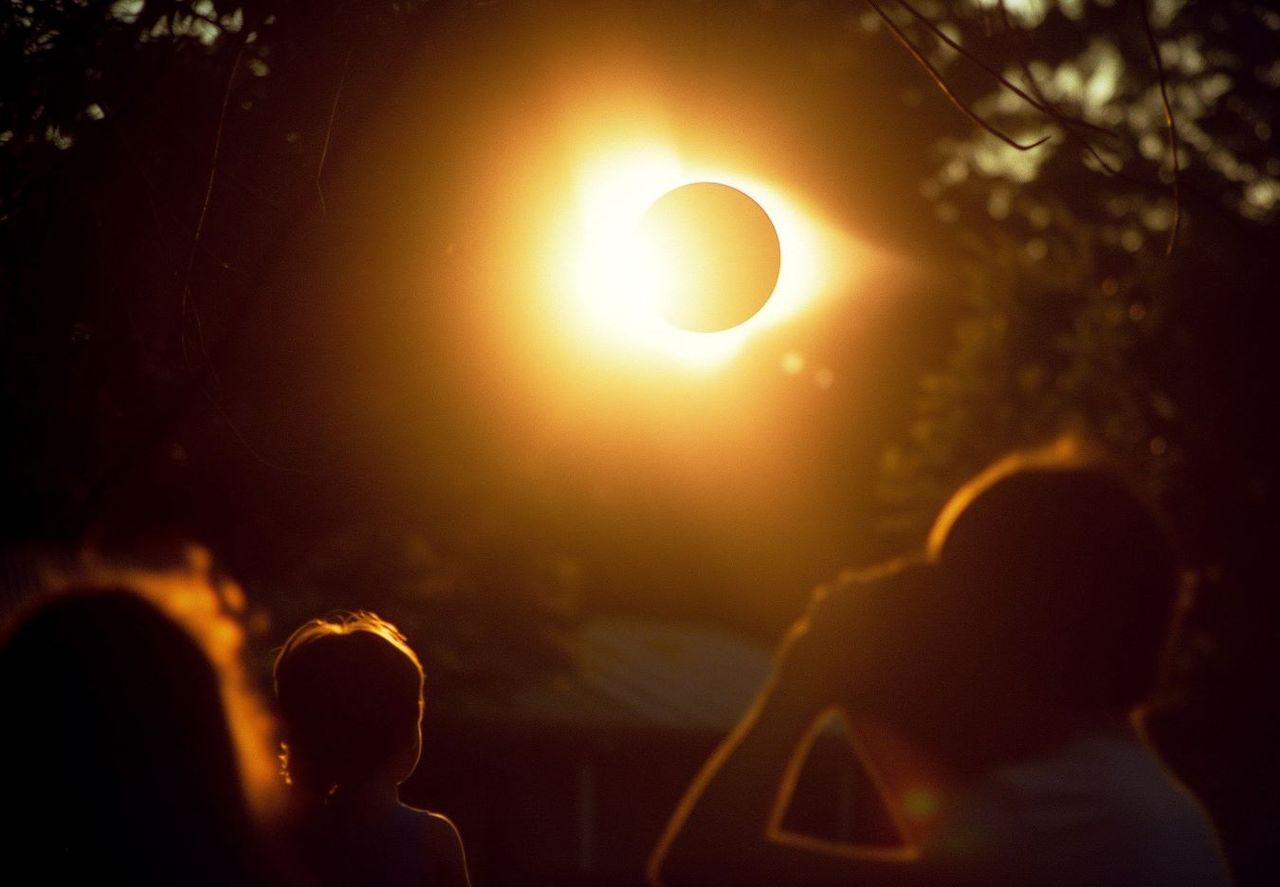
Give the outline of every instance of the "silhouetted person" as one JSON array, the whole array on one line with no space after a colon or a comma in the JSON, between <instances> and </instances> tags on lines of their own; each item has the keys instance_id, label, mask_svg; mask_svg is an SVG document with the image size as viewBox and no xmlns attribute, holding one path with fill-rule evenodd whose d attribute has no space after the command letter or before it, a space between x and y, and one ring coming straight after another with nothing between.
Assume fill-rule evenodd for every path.
<instances>
[{"instance_id":1,"label":"silhouetted person","mask_svg":"<svg viewBox=\"0 0 1280 887\"><path fill-rule=\"evenodd\" d=\"M369 613L355 613L334 620L317 619L302 626L289 638L275 662L275 685L285 733L287 775L294 792L295 843L302 861L324 885L469 885L462 842L454 825L444 816L403 805L397 788L414 770L420 753L424 674L418 659L394 626Z\"/></svg>"},{"instance_id":2,"label":"silhouetted person","mask_svg":"<svg viewBox=\"0 0 1280 887\"><path fill-rule=\"evenodd\" d=\"M0 806L0 880L7 884L251 884L271 882L248 808L216 671L192 636L139 596L126 589L90 589L58 593L22 617L0 648Z\"/></svg>"},{"instance_id":3,"label":"silhouetted person","mask_svg":"<svg viewBox=\"0 0 1280 887\"><path fill-rule=\"evenodd\" d=\"M809 611L784 639L771 682L689 789L651 860L652 880L667 884L813 884L1226 885L1229 879L1213 828L1203 810L1142 742L1131 717L1153 689L1177 598L1177 573L1160 521L1120 477L1058 451L1006 458L953 496L934 524L925 557L842 579L816 593ZM879 784L903 843L899 848L872 848L789 834L780 826L817 721L834 708L846 717L865 765Z\"/></svg>"}]
</instances>

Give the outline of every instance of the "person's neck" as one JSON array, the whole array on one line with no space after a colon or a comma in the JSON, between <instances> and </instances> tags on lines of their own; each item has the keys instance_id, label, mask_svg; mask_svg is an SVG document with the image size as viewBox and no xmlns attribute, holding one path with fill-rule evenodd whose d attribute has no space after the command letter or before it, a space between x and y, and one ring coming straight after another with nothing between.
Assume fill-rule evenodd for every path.
<instances>
[{"instance_id":1,"label":"person's neck","mask_svg":"<svg viewBox=\"0 0 1280 887\"><path fill-rule=\"evenodd\" d=\"M374 777L338 787L334 793L333 800L345 807L359 810L366 813L373 813L393 810L400 806L398 786L393 780Z\"/></svg>"}]
</instances>

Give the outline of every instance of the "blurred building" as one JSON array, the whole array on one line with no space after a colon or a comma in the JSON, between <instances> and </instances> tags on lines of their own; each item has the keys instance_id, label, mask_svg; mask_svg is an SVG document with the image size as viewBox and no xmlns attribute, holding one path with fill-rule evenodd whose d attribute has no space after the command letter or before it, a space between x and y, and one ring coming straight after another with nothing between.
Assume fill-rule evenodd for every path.
<instances>
[{"instance_id":1,"label":"blurred building","mask_svg":"<svg viewBox=\"0 0 1280 887\"><path fill-rule=\"evenodd\" d=\"M549 679L505 700L475 699L462 711L442 714L427 726L423 765L405 790L408 799L447 813L457 820L466 842L477 884L642 884L645 861L680 796L717 743L730 730L764 682L771 663L768 649L720 629L625 618L602 618L586 622L573 640L578 672ZM883 832L884 816L848 746L829 730L811 756L787 820L789 826L824 837L874 839Z\"/></svg>"}]
</instances>

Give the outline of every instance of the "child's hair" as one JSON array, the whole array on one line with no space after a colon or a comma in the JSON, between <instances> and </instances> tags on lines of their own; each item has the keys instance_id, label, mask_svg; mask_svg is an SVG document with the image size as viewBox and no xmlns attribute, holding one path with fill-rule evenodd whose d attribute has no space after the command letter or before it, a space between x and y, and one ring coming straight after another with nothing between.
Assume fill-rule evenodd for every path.
<instances>
[{"instance_id":1,"label":"child's hair","mask_svg":"<svg viewBox=\"0 0 1280 887\"><path fill-rule=\"evenodd\" d=\"M416 752L423 705L424 674L419 660L395 626L370 612L353 612L312 620L296 630L281 649L274 667L275 687L285 731L286 773L291 784L324 796L338 786L379 773L410 751Z\"/></svg>"}]
</instances>

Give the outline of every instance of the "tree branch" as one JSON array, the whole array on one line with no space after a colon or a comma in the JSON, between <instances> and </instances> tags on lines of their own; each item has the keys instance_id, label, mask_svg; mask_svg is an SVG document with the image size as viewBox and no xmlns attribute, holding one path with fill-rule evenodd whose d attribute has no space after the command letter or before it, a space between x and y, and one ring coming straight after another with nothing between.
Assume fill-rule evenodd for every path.
<instances>
[{"instance_id":1,"label":"tree branch","mask_svg":"<svg viewBox=\"0 0 1280 887\"><path fill-rule=\"evenodd\" d=\"M1181 222L1180 169L1177 128L1167 91L1167 78L1151 22L1149 0L1142 0L1141 12L1146 39L1152 55L1158 78L1160 93L1168 134L1168 145L1171 159L1172 191L1174 206L1174 216L1166 249L1166 254L1171 255L1174 249Z\"/></svg>"},{"instance_id":2,"label":"tree branch","mask_svg":"<svg viewBox=\"0 0 1280 887\"><path fill-rule=\"evenodd\" d=\"M929 75L935 84L952 103L959 110L983 129L1013 148L1023 151L1031 150L1049 140L1049 135L1044 136L1034 142L1027 144L1020 143L985 120L960 99L955 94L937 69L909 39L899 26L891 19L876 0L867 0L867 2L886 24L893 35L915 60Z\"/></svg>"},{"instance_id":3,"label":"tree branch","mask_svg":"<svg viewBox=\"0 0 1280 887\"><path fill-rule=\"evenodd\" d=\"M993 78L1002 86L1020 98L1036 110L1048 116L1066 127L1080 127L1113 138L1118 138L1117 133L1110 129L1064 113L1041 96L1039 99L1029 94L951 37L907 0L897 0L898 4L928 29L935 37ZM1030 79L1029 72L1024 66L1024 71Z\"/></svg>"}]
</instances>

